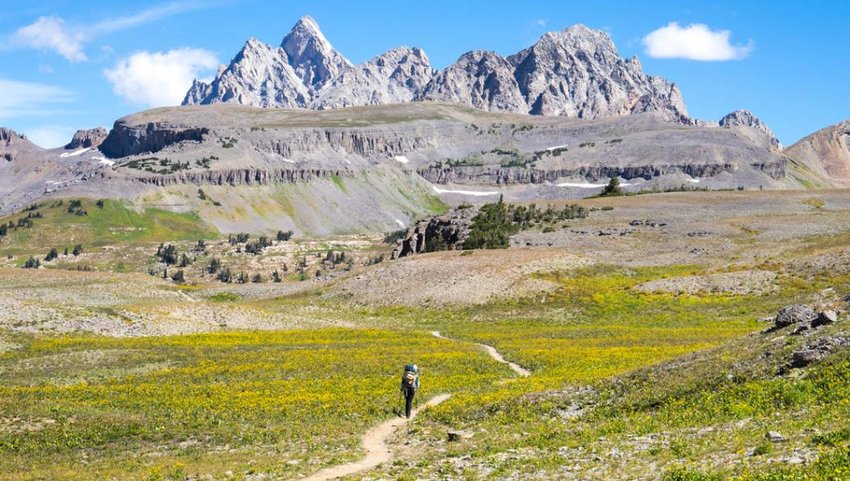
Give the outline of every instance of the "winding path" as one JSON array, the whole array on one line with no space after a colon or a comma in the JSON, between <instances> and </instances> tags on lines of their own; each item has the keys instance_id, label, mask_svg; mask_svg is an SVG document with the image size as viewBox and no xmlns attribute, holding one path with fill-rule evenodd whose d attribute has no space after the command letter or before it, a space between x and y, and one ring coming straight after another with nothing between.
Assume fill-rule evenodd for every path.
<instances>
[{"instance_id":1,"label":"winding path","mask_svg":"<svg viewBox=\"0 0 850 481\"><path fill-rule=\"evenodd\" d=\"M492 359L500 363L506 364L516 373L521 376L526 377L530 376L531 372L518 364L508 361L492 346L480 343L475 343L479 346L486 350ZM431 331L431 334L435 337L448 340L454 340L443 335L438 331Z\"/></svg>"},{"instance_id":2,"label":"winding path","mask_svg":"<svg viewBox=\"0 0 850 481\"><path fill-rule=\"evenodd\" d=\"M397 417L381 423L370 429L362 438L362 445L367 454L360 460L323 469L305 478L301 478L301 481L328 481L368 471L392 460L393 455L387 444L387 439L400 427L407 423L407 418ZM500 363L506 364L517 374L524 377L530 376L530 371L515 363L506 360L494 347L485 344L475 343L486 351L491 358ZM429 399L422 407L412 410L411 419L415 417L420 410L435 406L449 399L452 394L442 394ZM430 332L434 337L454 341L458 341L442 335L438 330Z\"/></svg>"},{"instance_id":3,"label":"winding path","mask_svg":"<svg viewBox=\"0 0 850 481\"><path fill-rule=\"evenodd\" d=\"M392 453L385 442L397 428L405 424L408 420L402 417L395 417L372 428L362 437L362 445L367 454L361 460L353 462L326 468L306 478L302 478L302 481L328 481L370 470L392 459ZM411 419L416 416L419 410L438 405L450 398L451 394L442 394L429 399L423 406L412 411Z\"/></svg>"}]
</instances>

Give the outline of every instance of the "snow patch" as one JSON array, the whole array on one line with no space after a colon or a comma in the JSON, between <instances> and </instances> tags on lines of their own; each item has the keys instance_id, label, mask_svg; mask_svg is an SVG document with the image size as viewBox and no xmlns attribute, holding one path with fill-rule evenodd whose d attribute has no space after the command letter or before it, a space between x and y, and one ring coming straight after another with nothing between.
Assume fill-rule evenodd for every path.
<instances>
[{"instance_id":1,"label":"snow patch","mask_svg":"<svg viewBox=\"0 0 850 481\"><path fill-rule=\"evenodd\" d=\"M399 162L403 164L405 164L409 163L409 159L405 156L401 155L403 156L394 156L394 159Z\"/></svg>"},{"instance_id":2,"label":"snow patch","mask_svg":"<svg viewBox=\"0 0 850 481\"><path fill-rule=\"evenodd\" d=\"M60 154L60 158L64 158L81 155L90 150L91 150L90 146L89 148L83 148L72 152L68 152Z\"/></svg>"},{"instance_id":3,"label":"snow patch","mask_svg":"<svg viewBox=\"0 0 850 481\"><path fill-rule=\"evenodd\" d=\"M700 183L701 180L700 179L688 178L687 181L693 183Z\"/></svg>"},{"instance_id":4,"label":"snow patch","mask_svg":"<svg viewBox=\"0 0 850 481\"><path fill-rule=\"evenodd\" d=\"M92 160L98 161L99 164L107 166L114 166L116 162L105 158L103 157L92 157Z\"/></svg>"},{"instance_id":5,"label":"snow patch","mask_svg":"<svg viewBox=\"0 0 850 481\"><path fill-rule=\"evenodd\" d=\"M290 159L283 157L281 157L281 160L288 163L295 164L296 162Z\"/></svg>"},{"instance_id":6,"label":"snow patch","mask_svg":"<svg viewBox=\"0 0 850 481\"><path fill-rule=\"evenodd\" d=\"M556 184L556 186L561 187L586 188L593 188L606 187L607 183L600 184L586 183L581 183L565 182L563 183ZM621 186L626 186L633 185L630 183L626 183L625 182L618 184Z\"/></svg>"},{"instance_id":7,"label":"snow patch","mask_svg":"<svg viewBox=\"0 0 850 481\"><path fill-rule=\"evenodd\" d=\"M456 190L452 190L442 189L436 186L432 186L434 191L439 194L456 194L474 196L484 196L499 195L499 192L495 191L476 191Z\"/></svg>"},{"instance_id":8,"label":"snow patch","mask_svg":"<svg viewBox=\"0 0 850 481\"><path fill-rule=\"evenodd\" d=\"M406 224L402 221L396 218L395 221L399 226L403 228L406 227Z\"/></svg>"},{"instance_id":9,"label":"snow patch","mask_svg":"<svg viewBox=\"0 0 850 481\"><path fill-rule=\"evenodd\" d=\"M555 150L564 148L568 147L568 144L562 144L564 145L560 145L546 148L545 150L550 152Z\"/></svg>"}]
</instances>

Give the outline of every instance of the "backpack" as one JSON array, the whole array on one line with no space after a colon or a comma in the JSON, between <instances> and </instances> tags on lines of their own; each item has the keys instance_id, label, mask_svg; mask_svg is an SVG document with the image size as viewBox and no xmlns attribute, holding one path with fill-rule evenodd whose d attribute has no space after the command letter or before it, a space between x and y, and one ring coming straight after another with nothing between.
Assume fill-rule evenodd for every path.
<instances>
[{"instance_id":1,"label":"backpack","mask_svg":"<svg viewBox=\"0 0 850 481\"><path fill-rule=\"evenodd\" d=\"M415 385L416 373L412 371L405 371L403 378L403 383L406 388L413 388Z\"/></svg>"}]
</instances>

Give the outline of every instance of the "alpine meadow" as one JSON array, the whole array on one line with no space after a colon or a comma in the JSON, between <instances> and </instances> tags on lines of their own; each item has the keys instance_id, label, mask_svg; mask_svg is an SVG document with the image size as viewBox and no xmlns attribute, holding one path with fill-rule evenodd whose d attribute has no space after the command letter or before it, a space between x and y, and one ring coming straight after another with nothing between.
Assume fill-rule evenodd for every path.
<instances>
[{"instance_id":1,"label":"alpine meadow","mask_svg":"<svg viewBox=\"0 0 850 481\"><path fill-rule=\"evenodd\" d=\"M407 4L291 3L181 1L132 6L82 0L23 8L0 17L0 56L8 68L0 74L0 136L0 480L212 481L217 480L448 480L850 481L850 119L850 106L832 81L847 69L814 52L813 38L843 46L850 39L825 15L797 17L787 4L768 12L754 2L675 6L656 2L613 9L582 3ZM798 67L807 72L805 90L797 71L771 78L786 50L809 49ZM838 20L850 12L841 2L827 2ZM317 19L340 41L335 49Z\"/></svg>"}]
</instances>

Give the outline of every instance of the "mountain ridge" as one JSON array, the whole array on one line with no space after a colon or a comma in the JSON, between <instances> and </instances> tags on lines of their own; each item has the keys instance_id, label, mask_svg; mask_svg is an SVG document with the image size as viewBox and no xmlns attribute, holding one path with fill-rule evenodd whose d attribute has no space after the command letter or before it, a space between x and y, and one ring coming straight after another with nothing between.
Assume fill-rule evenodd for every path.
<instances>
[{"instance_id":1,"label":"mountain ridge","mask_svg":"<svg viewBox=\"0 0 850 481\"><path fill-rule=\"evenodd\" d=\"M417 47L397 47L355 66L334 48L310 16L301 18L284 38L278 50L253 38L209 84L195 80L184 98L183 105L231 102L260 107L323 109L416 101L449 101L490 111L563 116L590 119L650 112L679 123L692 123L677 85L662 78L645 74L637 57L622 59L609 35L579 24L558 32L547 32L535 44L508 57L482 50L472 50L461 55L455 63L439 71L432 68L425 51Z\"/></svg>"}]
</instances>

